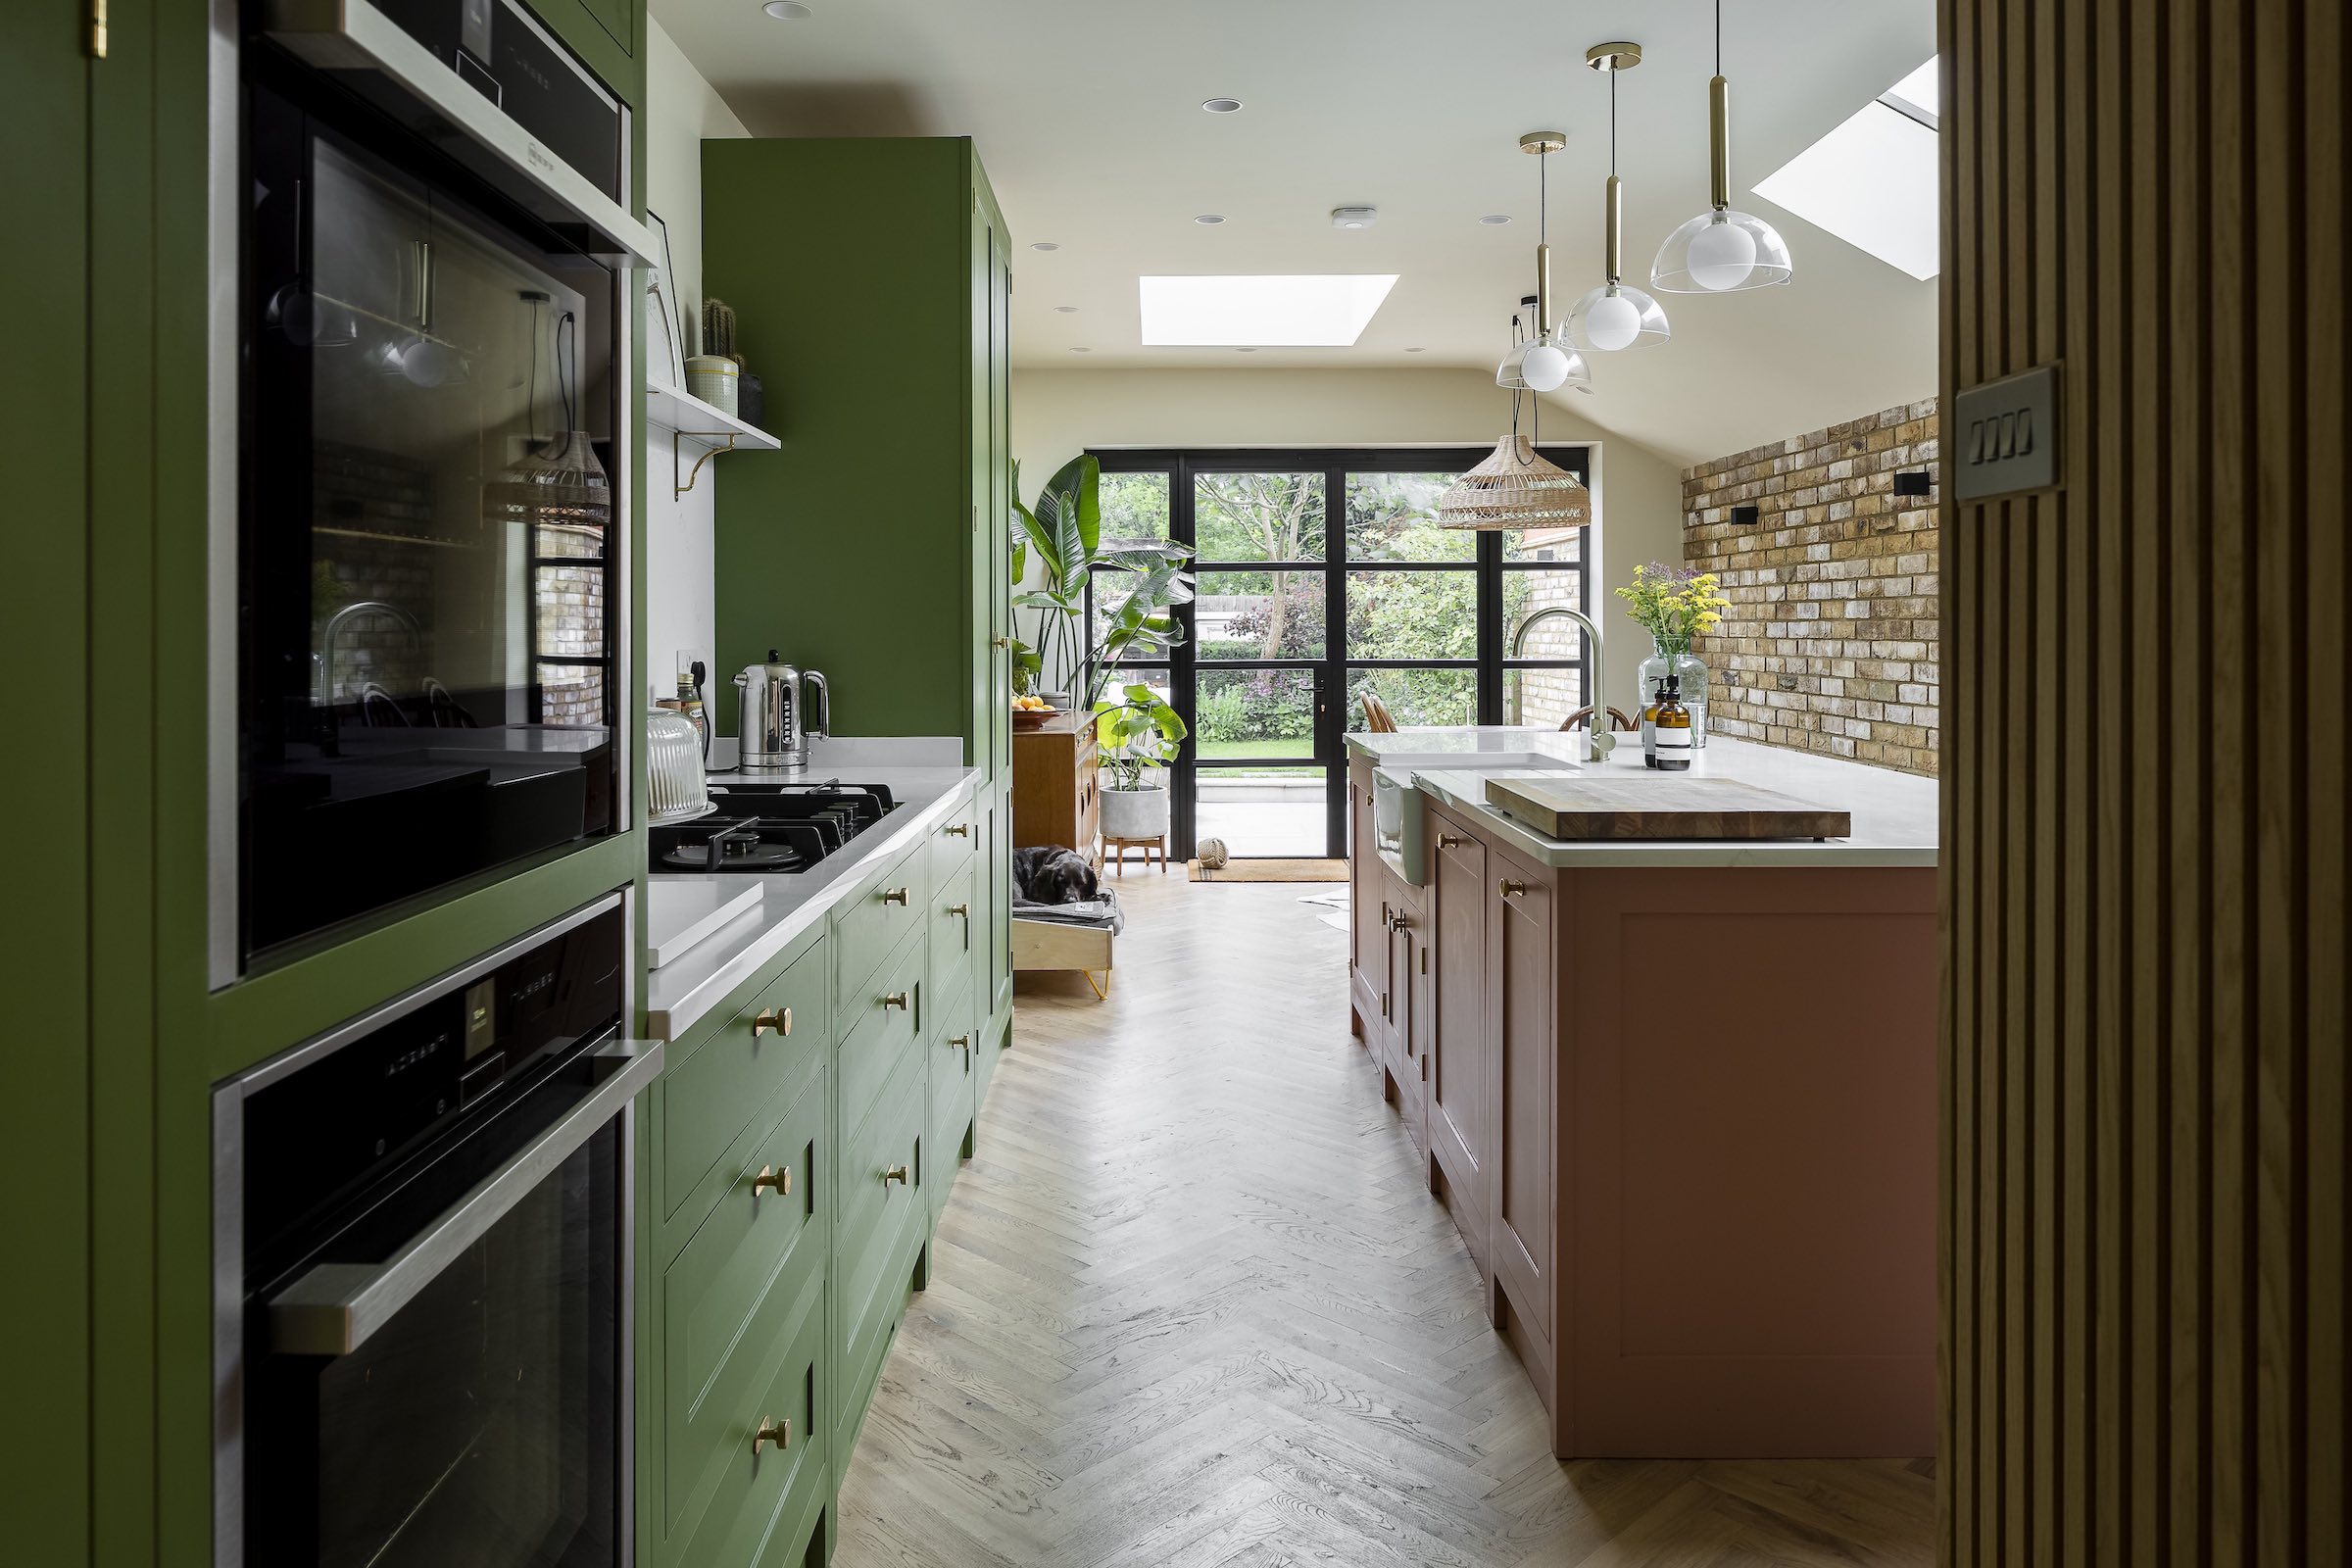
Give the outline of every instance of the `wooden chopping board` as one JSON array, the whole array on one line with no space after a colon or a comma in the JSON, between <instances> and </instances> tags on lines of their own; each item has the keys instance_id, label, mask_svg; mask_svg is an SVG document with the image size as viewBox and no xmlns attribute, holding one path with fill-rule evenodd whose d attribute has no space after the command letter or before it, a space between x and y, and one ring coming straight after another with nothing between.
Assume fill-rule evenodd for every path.
<instances>
[{"instance_id":1,"label":"wooden chopping board","mask_svg":"<svg viewBox=\"0 0 2352 1568\"><path fill-rule=\"evenodd\" d=\"M1563 776L1556 779L1490 778L1485 788L1489 803L1546 837L1560 841L1820 839L1851 836L1851 812L1827 808L1733 780L1649 771L1639 777Z\"/></svg>"}]
</instances>

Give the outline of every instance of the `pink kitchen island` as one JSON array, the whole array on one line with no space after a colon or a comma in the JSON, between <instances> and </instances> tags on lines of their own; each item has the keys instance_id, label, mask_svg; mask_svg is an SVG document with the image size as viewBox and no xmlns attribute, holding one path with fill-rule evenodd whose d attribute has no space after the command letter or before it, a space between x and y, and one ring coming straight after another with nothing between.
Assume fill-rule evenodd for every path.
<instances>
[{"instance_id":1,"label":"pink kitchen island","mask_svg":"<svg viewBox=\"0 0 2352 1568\"><path fill-rule=\"evenodd\" d=\"M1923 1456L1936 1451L1936 789L1934 780L1717 738L1692 769L1852 814L1851 835L1831 841L1550 840L1487 804L1488 779L1535 774L1570 790L1579 776L1638 787L1651 779L1633 736L1596 769L1580 735L1483 727L1349 735L1352 1018L1481 1273L1493 1325L1512 1342L1544 1402L1559 1457ZM1376 766L1391 789L1386 817L1375 811Z\"/></svg>"}]
</instances>

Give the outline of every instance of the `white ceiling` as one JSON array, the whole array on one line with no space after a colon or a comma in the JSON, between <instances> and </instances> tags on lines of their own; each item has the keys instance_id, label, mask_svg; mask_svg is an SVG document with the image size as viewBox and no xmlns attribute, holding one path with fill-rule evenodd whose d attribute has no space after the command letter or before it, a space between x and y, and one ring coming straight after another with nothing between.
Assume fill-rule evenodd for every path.
<instances>
[{"instance_id":1,"label":"white ceiling","mask_svg":"<svg viewBox=\"0 0 2352 1568\"><path fill-rule=\"evenodd\" d=\"M1014 363L1027 368L1494 365L1518 297L1532 290L1538 163L1514 146L1523 130L1565 128L1569 148L1549 160L1555 273L1564 306L1602 277L1601 188L1608 167L1608 79L1583 67L1587 45L1626 37L1643 45L1644 63L1619 79L1620 172L1625 181L1626 278L1643 283L1658 241L1705 204L1713 7L1708 0L810 0L810 19L777 23L753 0L653 0L652 13L755 134L972 134L1015 235ZM1688 464L1934 393L1937 284L1915 279L1751 195L1751 186L1935 53L1935 0L1732 0L1725 13L1725 70L1733 84L1735 200L1780 225L1797 265L1792 285L1729 297L1664 297L1676 334L1665 346L1594 357L1595 393L1576 408L1601 425ZM1140 347L1137 278L1144 273L1399 272L1401 280L1354 347L1257 351ZM1373 229L1335 230L1328 210L1348 203L1379 208ZM1212 117L1198 106L1212 95L1244 99L1242 113ZM1476 220L1499 211L1515 221L1490 228Z\"/></svg>"}]
</instances>

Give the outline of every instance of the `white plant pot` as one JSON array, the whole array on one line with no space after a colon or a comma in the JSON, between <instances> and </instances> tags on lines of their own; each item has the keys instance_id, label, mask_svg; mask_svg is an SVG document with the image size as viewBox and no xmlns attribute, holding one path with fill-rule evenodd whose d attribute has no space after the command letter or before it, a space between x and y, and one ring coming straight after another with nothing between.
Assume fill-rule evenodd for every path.
<instances>
[{"instance_id":1,"label":"white plant pot","mask_svg":"<svg viewBox=\"0 0 2352 1568\"><path fill-rule=\"evenodd\" d=\"M1100 791L1101 812L1101 830L1105 839L1142 840L1160 838L1167 834L1170 818L1170 794L1165 788L1118 789L1106 786Z\"/></svg>"}]
</instances>

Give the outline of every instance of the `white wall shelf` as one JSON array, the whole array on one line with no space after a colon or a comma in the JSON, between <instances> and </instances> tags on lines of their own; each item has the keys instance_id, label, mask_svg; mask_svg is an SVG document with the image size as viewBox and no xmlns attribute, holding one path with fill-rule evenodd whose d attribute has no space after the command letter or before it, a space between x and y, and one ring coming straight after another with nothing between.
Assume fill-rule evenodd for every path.
<instances>
[{"instance_id":1,"label":"white wall shelf","mask_svg":"<svg viewBox=\"0 0 2352 1568\"><path fill-rule=\"evenodd\" d=\"M733 451L776 451L782 446L779 438L650 374L647 379L647 413L650 425L672 432L673 473L673 499L691 492L703 466L717 453ZM691 441L704 449L694 466L681 476L682 445Z\"/></svg>"}]
</instances>

